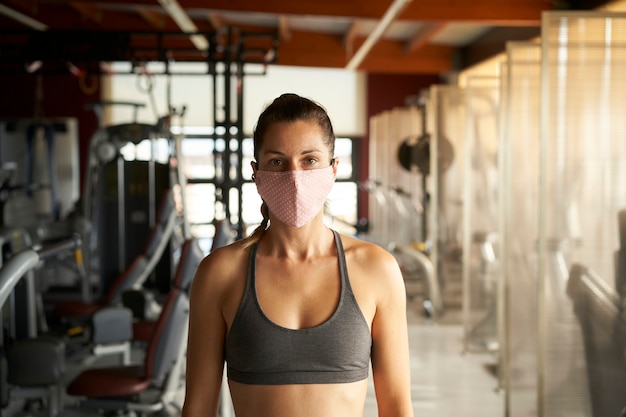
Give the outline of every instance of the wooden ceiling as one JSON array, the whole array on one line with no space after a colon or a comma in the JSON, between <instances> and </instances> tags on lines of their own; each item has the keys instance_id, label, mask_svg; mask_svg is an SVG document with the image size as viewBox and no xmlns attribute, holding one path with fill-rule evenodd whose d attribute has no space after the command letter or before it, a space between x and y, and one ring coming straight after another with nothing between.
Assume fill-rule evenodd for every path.
<instances>
[{"instance_id":1,"label":"wooden ceiling","mask_svg":"<svg viewBox=\"0 0 626 417\"><path fill-rule=\"evenodd\" d=\"M12 32L25 30L41 39L68 31L64 42L93 42L89 54L102 61L116 57L107 45L115 45L116 37L123 32L165 34L178 34L178 40L155 40L170 58L180 61L204 60L199 44L192 43L188 33L201 34L219 50L228 48L230 36L243 34L262 35L250 43L249 50L261 54L259 59L282 65L335 68L345 68L366 43L369 47L354 69L382 73L443 74L470 64L491 48L502 47L507 40L527 39L538 32L542 13L564 3L546 0L407 0L376 39L374 33L380 30L393 4L401 0L90 0L0 0L0 61L16 38ZM179 7L195 32L188 27L183 29L171 10ZM583 8L593 6L579 2L573 8ZM49 44L40 41L40 49L49 48ZM24 49L16 40L15 50ZM81 48L75 46L73 53Z\"/></svg>"}]
</instances>

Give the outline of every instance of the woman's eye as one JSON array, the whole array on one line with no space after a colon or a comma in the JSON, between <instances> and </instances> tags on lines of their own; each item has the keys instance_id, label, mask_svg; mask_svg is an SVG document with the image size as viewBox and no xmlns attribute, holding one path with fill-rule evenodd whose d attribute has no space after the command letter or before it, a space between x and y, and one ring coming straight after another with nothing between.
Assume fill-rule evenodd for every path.
<instances>
[{"instance_id":1,"label":"woman's eye","mask_svg":"<svg viewBox=\"0 0 626 417\"><path fill-rule=\"evenodd\" d=\"M313 158L309 158L305 160L308 165L313 165L317 163L317 159Z\"/></svg>"},{"instance_id":2,"label":"woman's eye","mask_svg":"<svg viewBox=\"0 0 626 417\"><path fill-rule=\"evenodd\" d=\"M270 162L271 165L274 166L280 166L282 165L282 161L278 159L272 159Z\"/></svg>"}]
</instances>

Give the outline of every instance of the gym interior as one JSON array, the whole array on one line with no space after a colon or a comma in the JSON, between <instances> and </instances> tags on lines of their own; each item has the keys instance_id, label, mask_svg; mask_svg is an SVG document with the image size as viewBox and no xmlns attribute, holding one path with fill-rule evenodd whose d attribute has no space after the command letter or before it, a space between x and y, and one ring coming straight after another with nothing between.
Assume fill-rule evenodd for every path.
<instances>
[{"instance_id":1,"label":"gym interior","mask_svg":"<svg viewBox=\"0 0 626 417\"><path fill-rule=\"evenodd\" d=\"M403 0L304 4L243 1L212 8L196 0L112 0L92 1L1 0L0 5L0 277L0 416L178 416L184 396L188 293L198 262L214 249L246 236L261 222L260 198L251 179L252 133L257 115L278 94L295 91L326 106L337 133L338 178L325 206L325 222L335 230L381 245L397 258L405 280L411 357L412 394L415 416L426 417L622 417L626 416L626 41L626 1L484 1L447 3ZM220 397L220 416L234 416L227 388ZM366 401L365 417L377 416L372 382Z\"/></svg>"}]
</instances>

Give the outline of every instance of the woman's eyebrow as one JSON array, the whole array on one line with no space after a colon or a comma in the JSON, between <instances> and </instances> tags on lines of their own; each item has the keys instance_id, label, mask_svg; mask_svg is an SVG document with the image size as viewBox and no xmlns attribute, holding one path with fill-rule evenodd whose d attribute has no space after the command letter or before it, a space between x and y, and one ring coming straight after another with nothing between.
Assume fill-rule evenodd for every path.
<instances>
[{"instance_id":1,"label":"woman's eyebrow","mask_svg":"<svg viewBox=\"0 0 626 417\"><path fill-rule=\"evenodd\" d=\"M275 155L282 156L286 155L282 152L273 150L266 150L262 152L262 154L267 155Z\"/></svg>"},{"instance_id":2,"label":"woman's eyebrow","mask_svg":"<svg viewBox=\"0 0 626 417\"><path fill-rule=\"evenodd\" d=\"M273 150L269 149L262 152L262 154L266 155L271 155L283 156L287 155L283 152L277 150ZM318 153L322 153L323 151L319 149L314 148L312 149L306 149L301 152L300 155L305 155Z\"/></svg>"},{"instance_id":3,"label":"woman's eyebrow","mask_svg":"<svg viewBox=\"0 0 626 417\"><path fill-rule=\"evenodd\" d=\"M315 153L322 153L322 151L318 149L315 148L313 149L304 150L300 153L303 155Z\"/></svg>"}]
</instances>

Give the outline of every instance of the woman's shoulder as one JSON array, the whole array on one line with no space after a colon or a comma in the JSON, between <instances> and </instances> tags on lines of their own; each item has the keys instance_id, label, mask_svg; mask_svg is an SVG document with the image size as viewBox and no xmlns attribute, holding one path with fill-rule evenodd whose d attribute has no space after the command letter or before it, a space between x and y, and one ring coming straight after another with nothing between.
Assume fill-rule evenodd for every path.
<instances>
[{"instance_id":1,"label":"woman's shoulder","mask_svg":"<svg viewBox=\"0 0 626 417\"><path fill-rule=\"evenodd\" d=\"M395 257L388 251L382 247L374 243L358 238L346 235L341 235L342 242L345 253L360 263L384 264L384 265L388 263L395 264L396 262Z\"/></svg>"},{"instance_id":2,"label":"woman's shoulder","mask_svg":"<svg viewBox=\"0 0 626 417\"><path fill-rule=\"evenodd\" d=\"M353 237L341 235L344 248L349 275L354 287L364 300L368 295L376 300L377 305L394 301L405 295L404 280L396 258L386 249L374 243Z\"/></svg>"},{"instance_id":3,"label":"woman's shoulder","mask_svg":"<svg viewBox=\"0 0 626 417\"><path fill-rule=\"evenodd\" d=\"M250 250L242 241L237 241L228 245L218 248L214 250L203 258L198 267L194 281L195 287L209 288L213 291L217 290L221 287L228 286L241 278L242 274L245 276Z\"/></svg>"},{"instance_id":4,"label":"woman's shoulder","mask_svg":"<svg viewBox=\"0 0 626 417\"><path fill-rule=\"evenodd\" d=\"M400 269L396 259L388 250L374 243L350 236L342 235L342 241L349 269L353 271L369 281L372 280L378 283L382 283L389 280L393 280L402 279Z\"/></svg>"}]
</instances>

